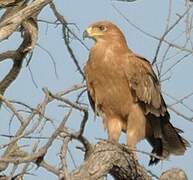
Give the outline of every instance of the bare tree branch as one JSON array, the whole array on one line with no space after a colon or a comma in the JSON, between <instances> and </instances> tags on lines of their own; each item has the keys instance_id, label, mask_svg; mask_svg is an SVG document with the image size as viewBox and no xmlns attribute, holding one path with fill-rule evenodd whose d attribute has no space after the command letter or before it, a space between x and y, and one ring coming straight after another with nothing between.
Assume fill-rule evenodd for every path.
<instances>
[{"instance_id":1,"label":"bare tree branch","mask_svg":"<svg viewBox=\"0 0 193 180\"><path fill-rule=\"evenodd\" d=\"M3 21L0 22L0 42L5 39L9 37L22 23L24 20L28 19L33 16L37 14L42 8L52 1L53 0L35 0L29 5L11 16L7 18L4 18Z\"/></svg>"},{"instance_id":2,"label":"bare tree branch","mask_svg":"<svg viewBox=\"0 0 193 180\"><path fill-rule=\"evenodd\" d=\"M140 166L137 161L134 160L131 154L127 149L120 145L106 142L107 141L101 141L93 147L93 151L89 158L77 169L72 172L69 179L76 180L82 179L86 180L95 179L100 180L104 179L104 178L109 172L115 179L124 180L132 179L149 180L151 176L148 176L143 167Z\"/></svg>"},{"instance_id":3,"label":"bare tree branch","mask_svg":"<svg viewBox=\"0 0 193 180\"><path fill-rule=\"evenodd\" d=\"M0 94L2 94L3 95L5 91L16 78L18 75L21 69L23 61L29 51L31 51L35 46L38 36L38 29L37 24L34 18L35 17L31 18L30 18L22 23L21 27L21 31L23 34L23 41L16 51L8 51L4 53L0 54L0 61L4 60L9 58L13 60L13 65L10 71L4 78L0 83ZM0 105L1 107L1 103L0 101Z\"/></svg>"}]
</instances>

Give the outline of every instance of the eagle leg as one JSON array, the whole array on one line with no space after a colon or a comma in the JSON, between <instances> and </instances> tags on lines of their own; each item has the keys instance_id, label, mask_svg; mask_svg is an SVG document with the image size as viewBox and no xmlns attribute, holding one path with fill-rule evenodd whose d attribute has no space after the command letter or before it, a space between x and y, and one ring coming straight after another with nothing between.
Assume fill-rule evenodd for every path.
<instances>
[{"instance_id":1,"label":"eagle leg","mask_svg":"<svg viewBox=\"0 0 193 180\"><path fill-rule=\"evenodd\" d=\"M134 157L137 161L136 148L136 144L141 140L145 138L146 120L146 119L142 111L138 105L136 104L135 104L131 106L131 110L128 117L127 122L127 128L126 132L127 136L127 144L129 148L130 148L134 155Z\"/></svg>"},{"instance_id":2,"label":"eagle leg","mask_svg":"<svg viewBox=\"0 0 193 180\"><path fill-rule=\"evenodd\" d=\"M120 119L118 118L109 118L106 120L108 135L108 140L114 142L118 142L121 132L122 128L122 123Z\"/></svg>"},{"instance_id":3,"label":"eagle leg","mask_svg":"<svg viewBox=\"0 0 193 180\"><path fill-rule=\"evenodd\" d=\"M137 140L136 137L138 136L135 136L135 133L130 132L128 128L127 131L127 147L128 145L130 152L131 150L131 156L133 160L137 160L137 156L136 149Z\"/></svg>"}]
</instances>

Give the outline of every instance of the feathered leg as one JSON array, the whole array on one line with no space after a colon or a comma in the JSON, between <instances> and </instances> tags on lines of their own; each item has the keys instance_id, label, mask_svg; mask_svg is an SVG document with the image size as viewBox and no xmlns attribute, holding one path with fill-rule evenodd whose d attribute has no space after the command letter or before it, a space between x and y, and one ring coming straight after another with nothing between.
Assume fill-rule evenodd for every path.
<instances>
[{"instance_id":1,"label":"feathered leg","mask_svg":"<svg viewBox=\"0 0 193 180\"><path fill-rule=\"evenodd\" d=\"M146 119L142 111L138 105L136 104L137 105L133 105L131 111L129 112L131 112L128 117L127 124L127 132L126 130L127 136L127 144L128 146L132 151L134 155L134 157L137 161L136 145L139 141L145 138L145 137Z\"/></svg>"},{"instance_id":2,"label":"feathered leg","mask_svg":"<svg viewBox=\"0 0 193 180\"><path fill-rule=\"evenodd\" d=\"M115 142L118 142L121 132L122 128L122 123L120 119L116 118L111 118L107 119L107 124L108 136L108 140Z\"/></svg>"}]
</instances>

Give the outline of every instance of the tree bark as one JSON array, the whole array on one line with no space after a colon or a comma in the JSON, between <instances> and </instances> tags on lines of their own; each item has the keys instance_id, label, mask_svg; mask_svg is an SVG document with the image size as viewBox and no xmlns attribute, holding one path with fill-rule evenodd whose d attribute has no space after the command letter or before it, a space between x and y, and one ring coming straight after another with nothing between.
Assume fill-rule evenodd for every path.
<instances>
[{"instance_id":1,"label":"tree bark","mask_svg":"<svg viewBox=\"0 0 193 180\"><path fill-rule=\"evenodd\" d=\"M78 180L82 179L87 180L102 180L107 174L111 174L115 179L120 180L129 180L127 179L133 180L131 179L140 180L147 180L151 179L150 177L145 171L143 167L139 165L139 163L135 160L134 160L131 152L129 152L127 148L119 144L115 144L110 142L105 141L101 141L95 145L91 154L83 164L77 169L73 171L70 175L70 180Z\"/></svg>"},{"instance_id":2,"label":"tree bark","mask_svg":"<svg viewBox=\"0 0 193 180\"><path fill-rule=\"evenodd\" d=\"M87 180L102 180L109 174L113 176L115 180L148 180L152 179L152 178L143 167L139 164L137 160L133 158L133 153L129 151L129 150L126 146L114 143L108 141L102 140L96 144L91 151L90 154L79 168L76 169L71 172L67 180L78 180L82 179ZM186 180L188 179L185 173L182 169L172 168L162 173L159 179L162 180Z\"/></svg>"}]
</instances>

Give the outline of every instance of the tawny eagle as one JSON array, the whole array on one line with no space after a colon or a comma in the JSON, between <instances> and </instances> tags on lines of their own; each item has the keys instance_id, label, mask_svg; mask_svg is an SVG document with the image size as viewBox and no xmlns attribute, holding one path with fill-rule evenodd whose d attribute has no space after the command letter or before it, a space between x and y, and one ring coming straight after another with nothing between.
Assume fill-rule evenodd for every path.
<instances>
[{"instance_id":1,"label":"tawny eagle","mask_svg":"<svg viewBox=\"0 0 193 180\"><path fill-rule=\"evenodd\" d=\"M139 141L146 138L153 148L152 153L162 157L167 158L170 154L181 155L185 152L188 142L178 134L182 131L174 127L170 122L170 117L160 89L160 85L151 65L146 59L135 54L128 48L126 40L120 29L112 23L107 21L100 21L89 26L84 32L84 37L92 38L95 42L94 46L91 48L88 61L84 69L86 80L89 100L92 107L95 112L102 117L104 126L108 132L108 139L111 141L117 142L119 138L121 131L125 132L127 136L127 144L130 148L134 149ZM159 159L151 156L150 164L157 163Z\"/></svg>"}]
</instances>

